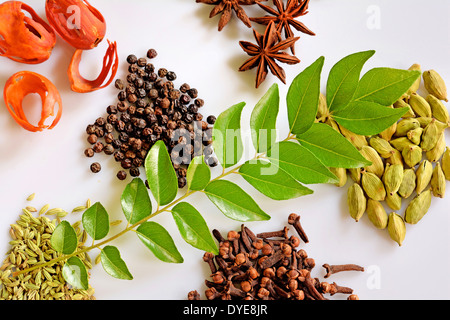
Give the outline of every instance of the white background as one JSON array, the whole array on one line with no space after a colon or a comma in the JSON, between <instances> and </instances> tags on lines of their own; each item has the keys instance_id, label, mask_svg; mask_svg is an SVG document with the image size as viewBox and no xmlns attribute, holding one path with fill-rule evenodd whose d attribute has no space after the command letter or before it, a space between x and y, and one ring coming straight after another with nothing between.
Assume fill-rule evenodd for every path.
<instances>
[{"instance_id":1,"label":"white background","mask_svg":"<svg viewBox=\"0 0 450 320\"><path fill-rule=\"evenodd\" d=\"M262 196L238 177L232 177L233 181L243 186L272 218L269 222L248 223L255 232L281 229L287 222L288 213L297 212L302 216L302 222L311 242L303 247L316 261L314 275L322 279L325 273L322 264L356 263L366 267L367 272L339 274L330 279L339 284L352 287L361 299L448 299L450 282L448 271L450 267L449 199L434 199L430 211L418 225L407 225L407 235L402 248L390 239L386 230L376 230L365 217L357 224L347 214L346 193L348 185L342 189L328 185L313 186L314 195L283 202L276 202ZM30 194L36 192L36 198L31 204L39 208L46 203L69 210L85 203L86 199L102 202L109 212L112 220L123 219L120 206L120 195L127 182L119 182L114 175L120 169L112 157L96 155L95 160L101 162L103 169L97 176L89 172L92 159L84 158L83 151L87 147L85 127L104 114L107 106L116 102L116 90L113 86L94 93L82 94L71 92L66 71L74 50L59 38L53 54L48 62L33 66L19 64L0 56L0 87L14 73L21 70L37 71L47 77L59 88L64 104L63 118L54 130L41 133L29 133L17 125L0 101L1 155L0 200L2 204L0 216L0 252L7 252L9 224L15 221ZM176 84L188 83L197 88L206 105L202 110L204 115L218 114L234 104L243 101L247 102L242 121L243 128L247 128L251 109L273 82L279 83L282 97L278 122L281 139L287 134L285 95L288 88L271 75L257 91L254 87L255 69L241 74L237 69L248 58L238 45L239 40L254 41L251 31L234 18L222 32L217 31L218 18L208 19L212 7L187 0L144 1L92 0L91 4L102 12L108 23L107 38L117 41L121 61L118 77L126 76L126 56L131 53L144 57L148 48L156 48L159 54L154 65L175 71L178 76ZM450 83L449 4L443 0L373 1L359 0L311 0L310 13L301 19L317 36L302 35L296 47L301 64L285 67L288 83L307 66L323 55L326 59L321 86L326 86L326 77L332 65L345 56L358 51L373 49L378 51L363 70L380 66L406 69L414 63L421 63L423 70L435 69ZM168 229L185 260L183 264L168 264L158 261L132 232L113 242L119 249L134 277L132 281L117 280L106 274L100 265L95 266L90 275L97 299L185 299L189 291L196 289L204 296L204 279L209 278L208 267L202 260L202 252L183 242L169 213L155 217L156 221ZM225 218L202 194L191 196L189 200L203 215L210 227L226 232L240 227L240 223ZM84 54L80 69L86 77L96 78L106 47L106 40L97 49ZM38 99L27 97L27 113L32 121L39 119ZM27 1L41 16L45 16L44 1ZM379 25L367 27L376 12L379 12ZM259 8L247 9L250 16L261 15ZM121 229L123 225L112 228L111 234ZM212 175L217 176L221 169L215 168ZM92 260L99 252L91 252Z\"/></svg>"}]
</instances>

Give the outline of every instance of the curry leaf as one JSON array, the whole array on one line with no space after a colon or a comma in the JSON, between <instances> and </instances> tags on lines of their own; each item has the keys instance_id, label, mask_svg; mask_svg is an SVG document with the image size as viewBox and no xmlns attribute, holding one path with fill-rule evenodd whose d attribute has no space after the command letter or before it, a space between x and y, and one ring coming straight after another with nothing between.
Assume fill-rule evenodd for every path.
<instances>
[{"instance_id":1,"label":"curry leaf","mask_svg":"<svg viewBox=\"0 0 450 320\"><path fill-rule=\"evenodd\" d=\"M99 240L103 238L108 234L109 230L109 216L107 212L103 206L98 202L97 202L85 211L82 217L83 226L87 233L95 240Z\"/></svg>"},{"instance_id":2,"label":"curry leaf","mask_svg":"<svg viewBox=\"0 0 450 320\"><path fill-rule=\"evenodd\" d=\"M198 249L216 254L219 254L217 246L205 221L199 212L191 205L185 202L181 202L171 209L172 215L183 238L187 243Z\"/></svg>"},{"instance_id":3,"label":"curry leaf","mask_svg":"<svg viewBox=\"0 0 450 320\"><path fill-rule=\"evenodd\" d=\"M338 182L337 178L311 151L297 143L286 141L275 144L269 152L267 156L271 163L277 166L284 171L300 182L305 184L336 183Z\"/></svg>"},{"instance_id":4,"label":"curry leaf","mask_svg":"<svg viewBox=\"0 0 450 320\"><path fill-rule=\"evenodd\" d=\"M134 224L149 216L151 214L152 208L151 200L150 199L147 188L144 183L140 178L135 178L127 185L122 194L121 199L121 204L123 212L126 218L129 223Z\"/></svg>"},{"instance_id":5,"label":"curry leaf","mask_svg":"<svg viewBox=\"0 0 450 320\"><path fill-rule=\"evenodd\" d=\"M374 55L375 51L371 50L352 54L344 58L334 65L330 71L327 83L327 104L330 111L334 111L344 107L351 101L358 87L361 71L366 61Z\"/></svg>"},{"instance_id":6,"label":"curry leaf","mask_svg":"<svg viewBox=\"0 0 450 320\"><path fill-rule=\"evenodd\" d=\"M240 175L257 190L268 197L275 200L287 200L314 193L313 191L302 185L280 168L270 163L259 160L257 162L253 163L249 161L243 164L239 170Z\"/></svg>"},{"instance_id":7,"label":"curry leaf","mask_svg":"<svg viewBox=\"0 0 450 320\"><path fill-rule=\"evenodd\" d=\"M245 103L243 102L235 105L223 112L218 116L213 129L213 144L215 153L224 169L233 166L241 159L243 152L243 144L240 130L241 128L241 116Z\"/></svg>"},{"instance_id":8,"label":"curry leaf","mask_svg":"<svg viewBox=\"0 0 450 320\"><path fill-rule=\"evenodd\" d=\"M121 256L119 251L116 247L112 246L105 246L101 251L101 262L104 269L108 274L115 278L119 279L128 280L132 280L133 278Z\"/></svg>"},{"instance_id":9,"label":"curry leaf","mask_svg":"<svg viewBox=\"0 0 450 320\"><path fill-rule=\"evenodd\" d=\"M80 258L74 256L68 259L65 263L62 269L62 273L63 277L67 283L71 285L74 289L83 290L87 290L89 286L88 283L88 276L86 268L84 264Z\"/></svg>"},{"instance_id":10,"label":"curry leaf","mask_svg":"<svg viewBox=\"0 0 450 320\"><path fill-rule=\"evenodd\" d=\"M375 68L368 71L361 79L355 94L354 100L371 102L379 104L383 106L390 106L402 96L413 84L421 75L421 72L417 71L411 71L388 68Z\"/></svg>"},{"instance_id":11,"label":"curry leaf","mask_svg":"<svg viewBox=\"0 0 450 320\"><path fill-rule=\"evenodd\" d=\"M198 156L193 159L189 165L186 175L187 186L189 190L199 191L204 189L210 181L211 177L211 172L209 167L204 161L204 156Z\"/></svg>"},{"instance_id":12,"label":"curry leaf","mask_svg":"<svg viewBox=\"0 0 450 320\"><path fill-rule=\"evenodd\" d=\"M293 81L287 93L287 104L290 133L297 134L301 134L305 132L313 125L318 109L320 90L320 77L324 62L324 57L320 57L320 58L298 75Z\"/></svg>"},{"instance_id":13,"label":"curry leaf","mask_svg":"<svg viewBox=\"0 0 450 320\"><path fill-rule=\"evenodd\" d=\"M178 180L165 144L162 140L158 140L153 146L148 153L145 162L145 168L148 182L150 189L158 204L159 205L165 205L171 202L176 196L178 192Z\"/></svg>"},{"instance_id":14,"label":"curry leaf","mask_svg":"<svg viewBox=\"0 0 450 320\"><path fill-rule=\"evenodd\" d=\"M378 134L391 126L399 120L408 110L408 108L389 108L376 103L364 101L353 101L349 106L342 110L337 111L333 116L334 120L347 129L357 134L369 136Z\"/></svg>"},{"instance_id":15,"label":"curry leaf","mask_svg":"<svg viewBox=\"0 0 450 320\"><path fill-rule=\"evenodd\" d=\"M78 243L77 235L74 229L68 221L61 221L54 230L50 239L52 248L60 253L67 254L72 254L76 250Z\"/></svg>"},{"instance_id":16,"label":"curry leaf","mask_svg":"<svg viewBox=\"0 0 450 320\"><path fill-rule=\"evenodd\" d=\"M320 123L316 123L304 134L296 136L301 145L310 151L327 167L340 168L358 168L370 165L371 163L367 161L355 147L341 134L328 125Z\"/></svg>"},{"instance_id":17,"label":"curry leaf","mask_svg":"<svg viewBox=\"0 0 450 320\"><path fill-rule=\"evenodd\" d=\"M249 221L254 221L269 220L270 216L261 209L251 196L247 194L244 190L237 185L227 180L216 180L210 182L204 191L208 197L224 215L231 219L244 222Z\"/></svg>"},{"instance_id":18,"label":"curry leaf","mask_svg":"<svg viewBox=\"0 0 450 320\"><path fill-rule=\"evenodd\" d=\"M155 256L160 260L164 262L173 263L182 263L184 260L177 248L172 238L165 228L164 228L156 222L148 221L143 223L137 228L136 232L138 236L145 246L150 249Z\"/></svg>"},{"instance_id":19,"label":"curry leaf","mask_svg":"<svg viewBox=\"0 0 450 320\"><path fill-rule=\"evenodd\" d=\"M274 84L261 99L253 109L250 120L250 125L253 144L257 152L265 152L276 142L276 122L279 110L279 103L280 101L278 84Z\"/></svg>"}]
</instances>

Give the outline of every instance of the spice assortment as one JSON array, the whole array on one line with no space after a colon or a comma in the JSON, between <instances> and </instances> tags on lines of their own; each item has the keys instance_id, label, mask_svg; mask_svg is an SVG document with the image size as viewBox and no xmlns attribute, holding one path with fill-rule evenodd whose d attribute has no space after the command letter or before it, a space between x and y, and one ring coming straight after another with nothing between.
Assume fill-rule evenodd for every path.
<instances>
[{"instance_id":1,"label":"spice assortment","mask_svg":"<svg viewBox=\"0 0 450 320\"><path fill-rule=\"evenodd\" d=\"M251 58L246 61L239 69L239 71L247 71L257 67L256 76L256 89L265 80L269 70L286 85L286 78L284 70L274 60L291 65L301 62L295 55L295 43L301 37L295 37L291 27L302 33L313 36L316 35L301 22L296 19L307 14L310 0L287 0L285 4L283 0L273 0L273 6L261 4L267 0L196 0L197 3L202 3L215 6L210 14L210 18L220 14L219 27L219 32L227 25L231 18L233 10L236 15L247 27L252 28L251 22L267 26L263 35L253 29L253 33L257 43L256 45L246 41L239 41L241 47ZM242 7L256 4L268 14L262 17L249 18ZM294 56L287 54L284 50L289 48Z\"/></svg>"},{"instance_id":2,"label":"spice assortment","mask_svg":"<svg viewBox=\"0 0 450 320\"><path fill-rule=\"evenodd\" d=\"M216 166L217 162L211 145L212 141L212 126L215 122L215 117L211 115L206 118L199 111L204 105L204 100L198 97L198 90L185 83L177 89L174 82L177 78L176 73L163 68L156 68L154 64L149 61L157 57L156 49L149 49L146 57L138 58L134 53L127 57L128 69L129 73L125 80L117 79L114 86L119 90L117 104L108 106L106 117L100 117L86 128L87 140L92 146L85 150L85 156L90 157L102 152L108 155L112 155L116 161L120 163L122 169L117 174L118 179L123 180L127 177L126 169L133 178L139 176L148 152L157 141L163 141L167 147L177 174L179 187L183 188L186 184L186 167L195 156L205 155L205 161L211 166ZM97 174L101 169L100 163L96 162L91 165L91 171Z\"/></svg>"},{"instance_id":3,"label":"spice assortment","mask_svg":"<svg viewBox=\"0 0 450 320\"><path fill-rule=\"evenodd\" d=\"M64 262L39 268L23 274L14 275L18 272L39 264L43 264L55 258L59 258L63 255L55 251L51 243L53 233L63 217L69 213L59 208L50 209L50 205L46 205L39 210L31 206L26 206L16 222L11 225L9 233L11 239L9 243L11 247L8 251L0 269L0 300L94 300L94 289L90 286L84 289L78 289L67 283L65 274L67 271L64 267ZM77 248L82 249L87 238L85 231L80 229L80 222L75 222L73 226L79 240ZM80 254L76 256L86 269L93 268L88 254ZM85 205L74 209L75 213L86 209ZM34 194L26 200L31 201L34 199ZM50 219L53 215L54 219Z\"/></svg>"},{"instance_id":4,"label":"spice assortment","mask_svg":"<svg viewBox=\"0 0 450 320\"><path fill-rule=\"evenodd\" d=\"M430 208L433 197L444 198L446 186L446 178L450 169L448 165L448 150L445 139L445 129L449 127L450 118L446 106L441 102L447 100L447 91L445 83L439 74L433 70L423 72L424 87L428 91L424 97L418 93L422 78L417 79L404 95L389 108L406 108L406 112L401 119L378 135L368 136L354 134L333 123L325 117L319 117L319 121L324 121L340 132L359 149L361 154L372 163L366 167L340 171L341 182L340 186L345 185L348 173L354 183L347 191L347 200L350 216L358 222L365 213L376 228L381 229L387 229L391 238L401 246L406 236L406 224L416 224L423 218ZM411 200L407 205L403 216L396 213L402 209L404 200ZM409 69L420 71L420 65L415 64ZM322 103L322 109L327 110L325 99L321 99ZM393 212L388 214L383 203Z\"/></svg>"},{"instance_id":5,"label":"spice assortment","mask_svg":"<svg viewBox=\"0 0 450 320\"><path fill-rule=\"evenodd\" d=\"M209 265L211 273L211 280L205 280L206 289L205 294L206 299L211 300L219 299L224 300L328 300L328 295L347 294L347 300L359 300L353 289L324 281L311 275L313 269L316 265L315 259L309 257L305 249L299 249L301 242L308 243L308 238L300 223L300 216L292 212L289 216L288 221L297 231L297 236L289 235L287 226L280 231L260 233L256 234L243 224L240 231L229 231L225 239L217 229L213 229L213 234L219 244L219 254L215 255L209 252L204 253L203 260ZM356 264L336 265L322 264L325 271L324 278L328 278L336 273L346 271L356 271L363 272L364 268ZM188 293L188 300L201 300L201 295L194 289Z\"/></svg>"}]
</instances>

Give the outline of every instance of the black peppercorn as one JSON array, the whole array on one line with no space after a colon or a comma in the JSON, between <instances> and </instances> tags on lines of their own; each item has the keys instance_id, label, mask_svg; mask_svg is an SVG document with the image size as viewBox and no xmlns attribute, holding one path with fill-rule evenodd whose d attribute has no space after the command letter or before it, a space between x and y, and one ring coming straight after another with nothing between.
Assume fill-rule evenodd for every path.
<instances>
[{"instance_id":1,"label":"black peppercorn","mask_svg":"<svg viewBox=\"0 0 450 320\"><path fill-rule=\"evenodd\" d=\"M96 142L92 148L93 149L95 153L99 153L103 151L104 146L102 142L97 142L97 144Z\"/></svg>"},{"instance_id":2,"label":"black peppercorn","mask_svg":"<svg viewBox=\"0 0 450 320\"><path fill-rule=\"evenodd\" d=\"M87 148L89 149L86 149L84 153L86 157L93 157L95 152L94 151L92 148Z\"/></svg>"},{"instance_id":3,"label":"black peppercorn","mask_svg":"<svg viewBox=\"0 0 450 320\"><path fill-rule=\"evenodd\" d=\"M132 160L128 159L125 159L121 161L121 165L123 169L130 169L132 166Z\"/></svg>"},{"instance_id":4,"label":"black peppercorn","mask_svg":"<svg viewBox=\"0 0 450 320\"><path fill-rule=\"evenodd\" d=\"M149 74L154 72L155 70L155 68L153 64L151 63L147 63L145 67L144 68L145 71Z\"/></svg>"},{"instance_id":5,"label":"black peppercorn","mask_svg":"<svg viewBox=\"0 0 450 320\"><path fill-rule=\"evenodd\" d=\"M186 178L184 177L180 177L178 180L178 186L180 189L185 187L187 183Z\"/></svg>"},{"instance_id":6,"label":"black peppercorn","mask_svg":"<svg viewBox=\"0 0 450 320\"><path fill-rule=\"evenodd\" d=\"M133 64L136 63L138 59L137 59L136 55L132 54L131 54L127 57L127 61L129 64Z\"/></svg>"},{"instance_id":7,"label":"black peppercorn","mask_svg":"<svg viewBox=\"0 0 450 320\"><path fill-rule=\"evenodd\" d=\"M114 157L116 162L120 162L125 159L125 154L124 156L123 152L119 151L117 151L114 153Z\"/></svg>"},{"instance_id":8,"label":"black peppercorn","mask_svg":"<svg viewBox=\"0 0 450 320\"><path fill-rule=\"evenodd\" d=\"M198 94L198 90L194 88L192 88L187 91L187 92L190 97L194 99L197 98Z\"/></svg>"},{"instance_id":9,"label":"black peppercorn","mask_svg":"<svg viewBox=\"0 0 450 320\"><path fill-rule=\"evenodd\" d=\"M87 141L91 144L95 144L98 140L98 139L97 135L93 134L90 134L88 137Z\"/></svg>"},{"instance_id":10,"label":"black peppercorn","mask_svg":"<svg viewBox=\"0 0 450 320\"><path fill-rule=\"evenodd\" d=\"M120 90L123 90L124 85L121 79L116 79L115 83L115 87Z\"/></svg>"},{"instance_id":11,"label":"black peppercorn","mask_svg":"<svg viewBox=\"0 0 450 320\"><path fill-rule=\"evenodd\" d=\"M98 162L94 162L96 163L91 164L90 168L93 173L97 173L101 171L101 166Z\"/></svg>"},{"instance_id":12,"label":"black peppercorn","mask_svg":"<svg viewBox=\"0 0 450 320\"><path fill-rule=\"evenodd\" d=\"M130 169L130 175L133 177L138 177L140 174L140 170L138 168L134 167Z\"/></svg>"},{"instance_id":13,"label":"black peppercorn","mask_svg":"<svg viewBox=\"0 0 450 320\"><path fill-rule=\"evenodd\" d=\"M127 95L125 91L120 91L118 95L119 102L120 101L125 101L127 99Z\"/></svg>"},{"instance_id":14,"label":"black peppercorn","mask_svg":"<svg viewBox=\"0 0 450 320\"><path fill-rule=\"evenodd\" d=\"M218 160L217 158L212 156L213 157L210 157L206 159L205 158L205 162L206 162L208 166L212 167L216 167L218 164Z\"/></svg>"},{"instance_id":15,"label":"black peppercorn","mask_svg":"<svg viewBox=\"0 0 450 320\"><path fill-rule=\"evenodd\" d=\"M145 58L139 58L137 61L137 65L140 67L145 67L147 63L147 59Z\"/></svg>"},{"instance_id":16,"label":"black peppercorn","mask_svg":"<svg viewBox=\"0 0 450 320\"><path fill-rule=\"evenodd\" d=\"M187 84L185 83L180 86L180 90L182 93L186 93L190 88L191 87Z\"/></svg>"},{"instance_id":17,"label":"black peppercorn","mask_svg":"<svg viewBox=\"0 0 450 320\"><path fill-rule=\"evenodd\" d=\"M149 49L147 53L147 57L150 59L152 59L156 57L157 55L157 51L154 49Z\"/></svg>"},{"instance_id":18,"label":"black peppercorn","mask_svg":"<svg viewBox=\"0 0 450 320\"><path fill-rule=\"evenodd\" d=\"M211 125L214 125L216 121L216 117L212 115L211 115L207 117L207 123Z\"/></svg>"},{"instance_id":19,"label":"black peppercorn","mask_svg":"<svg viewBox=\"0 0 450 320\"><path fill-rule=\"evenodd\" d=\"M167 69L163 68L160 68L158 71L158 76L161 78L167 77L166 76L168 72Z\"/></svg>"},{"instance_id":20,"label":"black peppercorn","mask_svg":"<svg viewBox=\"0 0 450 320\"><path fill-rule=\"evenodd\" d=\"M88 125L86 129L86 132L88 135L96 133L95 132L96 126L94 125Z\"/></svg>"},{"instance_id":21,"label":"black peppercorn","mask_svg":"<svg viewBox=\"0 0 450 320\"><path fill-rule=\"evenodd\" d=\"M127 82L130 83L134 83L137 78L137 75L133 73L129 74L127 76Z\"/></svg>"},{"instance_id":22,"label":"black peppercorn","mask_svg":"<svg viewBox=\"0 0 450 320\"><path fill-rule=\"evenodd\" d=\"M113 142L114 138L114 137L112 133L107 133L109 134L106 134L104 138L106 143L109 144L111 144Z\"/></svg>"},{"instance_id":23,"label":"black peppercorn","mask_svg":"<svg viewBox=\"0 0 450 320\"><path fill-rule=\"evenodd\" d=\"M131 64L130 66L129 64L128 71L131 73L135 73L139 70L139 66L136 64Z\"/></svg>"},{"instance_id":24,"label":"black peppercorn","mask_svg":"<svg viewBox=\"0 0 450 320\"><path fill-rule=\"evenodd\" d=\"M175 72L171 71L169 71L166 76L167 80L172 81L176 80L177 76L176 76Z\"/></svg>"},{"instance_id":25,"label":"black peppercorn","mask_svg":"<svg viewBox=\"0 0 450 320\"><path fill-rule=\"evenodd\" d=\"M107 144L104 148L103 150L105 154L110 155L112 155L113 154L115 150L113 146L111 144Z\"/></svg>"},{"instance_id":26,"label":"black peppercorn","mask_svg":"<svg viewBox=\"0 0 450 320\"><path fill-rule=\"evenodd\" d=\"M120 180L125 180L127 176L127 173L123 170L119 171L117 174L117 178Z\"/></svg>"},{"instance_id":27,"label":"black peppercorn","mask_svg":"<svg viewBox=\"0 0 450 320\"><path fill-rule=\"evenodd\" d=\"M199 108L203 107L204 105L204 100L200 99L196 99L194 102L195 105Z\"/></svg>"}]
</instances>

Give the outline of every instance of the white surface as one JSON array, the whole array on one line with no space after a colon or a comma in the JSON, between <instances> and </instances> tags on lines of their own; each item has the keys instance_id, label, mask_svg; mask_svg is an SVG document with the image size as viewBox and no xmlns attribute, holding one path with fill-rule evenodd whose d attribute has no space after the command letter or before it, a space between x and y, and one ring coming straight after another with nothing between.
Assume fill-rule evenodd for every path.
<instances>
[{"instance_id":1,"label":"white surface","mask_svg":"<svg viewBox=\"0 0 450 320\"><path fill-rule=\"evenodd\" d=\"M323 279L324 271L321 264L355 263L365 266L368 272L339 274L330 279L340 284L352 287L361 299L449 299L450 278L447 271L450 267L449 196L442 200L434 199L430 211L417 226L408 225L406 239L402 248L389 239L387 232L376 230L365 217L357 224L347 215L346 190L327 185L313 186L315 195L284 202L276 202L262 196L236 176L232 179L243 186L272 217L270 222L247 224L255 231L278 230L286 224L288 213L299 212L311 243L303 247L316 261L315 275ZM105 113L106 106L116 102L116 90L112 87L90 94L78 94L70 91L66 72L73 50L58 37L58 43L49 61L37 66L22 65L0 57L0 86L18 70L36 71L48 77L59 88L64 104L63 118L54 130L42 133L29 133L17 125L0 101L0 122L1 168L0 199L2 206L0 217L0 253L8 249L8 226L15 221L29 194L36 192L36 199L31 203L38 208L46 203L69 210L85 202L87 198L102 202L113 219L123 219L120 207L120 195L126 184L114 178L119 168L110 156L95 157L103 166L101 173L94 175L89 172L90 160L82 154L87 145L85 131L86 126ZM234 18L221 34L217 30L218 18L208 19L212 6L196 4L194 0L139 1L91 0L92 4L102 12L108 23L107 38L117 41L121 62L118 77L126 76L126 57L130 52L143 57L148 48L156 48L159 54L154 65L176 71L178 77L176 84L188 83L199 90L199 96L207 101L202 114L218 114L236 102L247 101L242 123L246 129L251 109L273 82L279 83L282 97L279 120L280 138L286 135L286 114L284 98L288 88L270 74L259 90L254 90L255 70L240 74L237 69L248 58L238 45L239 40L254 41L251 31ZM329 69L340 59L353 52L374 49L378 51L363 70L379 66L406 68L417 62L425 69L437 69L450 84L450 68L449 5L447 1L388 0L311 0L309 14L300 20L317 33L317 37L303 36L297 44L297 54L303 63L285 68L288 84L302 70L322 55L326 58L322 82L324 88ZM100 265L93 267L91 281L98 299L184 299L190 290L196 289L204 296L204 281L208 276L208 267L202 260L203 252L189 246L182 240L170 215L163 214L154 219L169 230L186 262L180 265L162 263L155 258L131 232L114 242L134 277L133 281L116 280L105 273ZM225 232L239 228L240 223L226 218L200 193L188 199L203 215L210 227ZM82 74L95 77L107 44L105 40L96 50L85 53L82 63ZM379 11L380 28L368 29L371 14ZM25 1L44 17L44 1ZM33 119L38 119L39 112L31 112ZM216 175L221 171L217 167L212 174ZM98 252L93 252L90 257L95 258Z\"/></svg>"}]
</instances>

